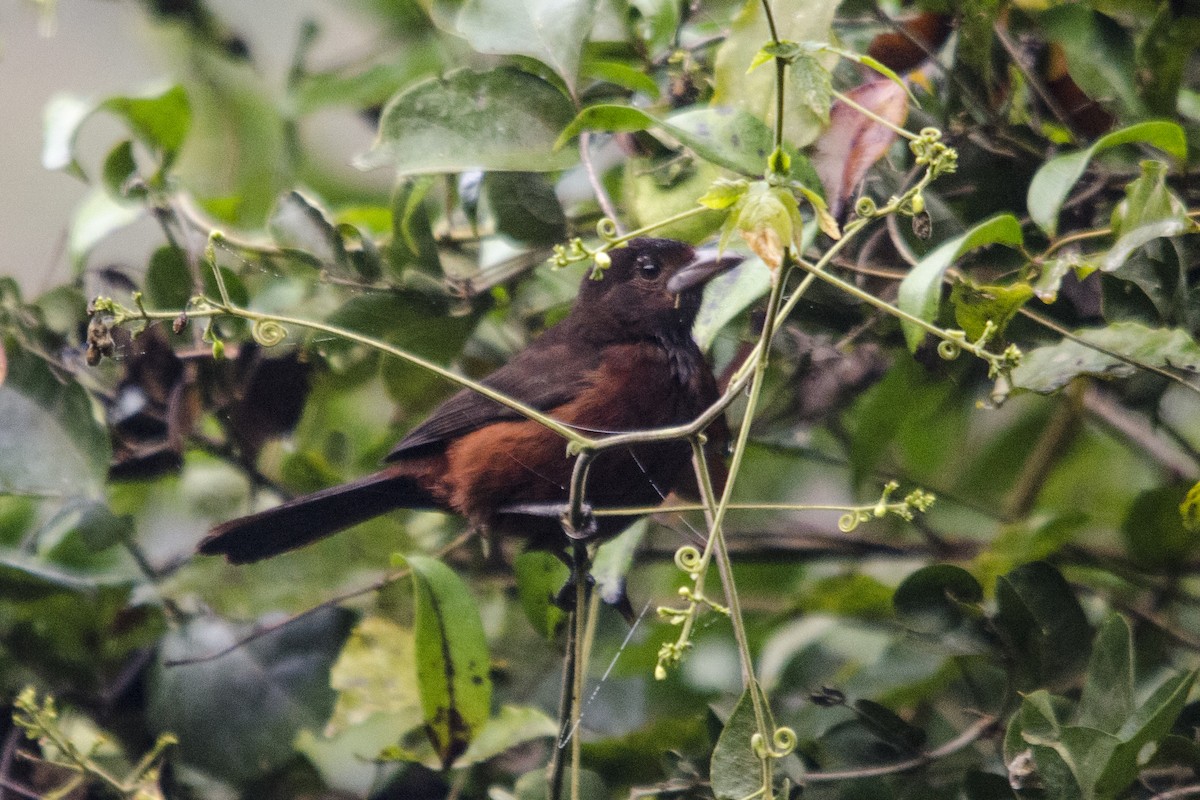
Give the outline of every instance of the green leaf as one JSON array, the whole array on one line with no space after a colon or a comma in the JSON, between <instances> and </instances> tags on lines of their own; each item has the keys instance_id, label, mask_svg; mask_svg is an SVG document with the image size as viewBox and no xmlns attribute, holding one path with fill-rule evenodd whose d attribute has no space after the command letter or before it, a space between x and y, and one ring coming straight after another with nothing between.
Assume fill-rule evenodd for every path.
<instances>
[{"instance_id":1,"label":"green leaf","mask_svg":"<svg viewBox=\"0 0 1200 800\"><path fill-rule=\"evenodd\" d=\"M966 334L969 340L976 340L984 333L987 323L991 322L996 326L995 337L1001 335L1021 308L1034 294L1033 288L1027 283L1017 283L1009 286L989 285L976 285L966 280L960 280L953 285L950 300L954 308L956 323Z\"/></svg>"},{"instance_id":2,"label":"green leaf","mask_svg":"<svg viewBox=\"0 0 1200 800\"><path fill-rule=\"evenodd\" d=\"M180 249L167 245L159 248L151 256L144 283L144 289L148 307L155 309L183 309L195 290L186 254Z\"/></svg>"},{"instance_id":3,"label":"green leaf","mask_svg":"<svg viewBox=\"0 0 1200 800\"><path fill-rule=\"evenodd\" d=\"M484 184L489 206L495 219L497 231L519 241L534 244L551 244L564 240L567 230L566 217L551 184L540 173L494 172L485 175Z\"/></svg>"},{"instance_id":4,"label":"green leaf","mask_svg":"<svg viewBox=\"0 0 1200 800\"><path fill-rule=\"evenodd\" d=\"M616 605L626 598L626 579L633 566L636 553L648 530L649 524L648 520L640 519L615 538L600 545L592 561L591 576L595 583L595 589L605 603Z\"/></svg>"},{"instance_id":5,"label":"green leaf","mask_svg":"<svg viewBox=\"0 0 1200 800\"><path fill-rule=\"evenodd\" d=\"M658 100L661 92L657 83L641 69L618 61L594 59L595 60L585 60L581 67L581 74L586 77L607 82L630 90L644 93L652 100Z\"/></svg>"},{"instance_id":6,"label":"green leaf","mask_svg":"<svg viewBox=\"0 0 1200 800\"><path fill-rule=\"evenodd\" d=\"M337 700L325 731L325 736L334 736L351 727L361 725L374 715L386 716L392 742L405 732L419 726L423 720L417 680L414 636L412 631L401 627L382 617L372 616L361 619L351 632L330 672L330 687L337 692Z\"/></svg>"},{"instance_id":7,"label":"green leaf","mask_svg":"<svg viewBox=\"0 0 1200 800\"><path fill-rule=\"evenodd\" d=\"M947 269L963 254L973 249L992 244L1001 244L1011 247L1019 247L1024 243L1019 221L1010 214L1001 214L984 221L963 234L942 244L923 258L901 282L898 294L899 309L928 322L934 322L938 316L942 287L942 279ZM926 335L925 329L903 319L901 323L909 349L915 351Z\"/></svg>"},{"instance_id":8,"label":"green leaf","mask_svg":"<svg viewBox=\"0 0 1200 800\"><path fill-rule=\"evenodd\" d=\"M1040 22L1049 39L1061 45L1066 55L1070 75L1089 98L1112 98L1120 106L1121 116L1133 119L1145 116L1145 108L1135 86L1134 50L1130 36L1121 25L1111 18L1082 5L1062 5L1051 9L1040 15Z\"/></svg>"},{"instance_id":9,"label":"green leaf","mask_svg":"<svg viewBox=\"0 0 1200 800\"><path fill-rule=\"evenodd\" d=\"M1113 209L1111 226L1118 239L1101 261L1101 269L1112 272L1125 263L1132 252L1155 238L1177 236L1196 227L1187 215L1187 208L1166 186L1166 165L1159 161L1148 160L1141 162L1141 175L1126 187L1126 197Z\"/></svg>"},{"instance_id":10,"label":"green leaf","mask_svg":"<svg viewBox=\"0 0 1200 800\"><path fill-rule=\"evenodd\" d=\"M712 106L726 106L749 114L769 126L773 126L775 113L774 70L762 69L747 72L764 43L772 39L761 2L745 2L734 18L724 41L717 50L714 66L714 92L711 102ZM808 47L810 43L828 41L837 3L826 0L775 0L771 5L779 38ZM820 132L822 123L819 115L813 113L800 98L803 85L789 80L785 85L784 108L784 139L792 146L799 148L811 143ZM762 175L762 167L752 175Z\"/></svg>"},{"instance_id":11,"label":"green leaf","mask_svg":"<svg viewBox=\"0 0 1200 800\"><path fill-rule=\"evenodd\" d=\"M1179 513L1182 524L1188 532L1193 533L1200 531L1200 481L1189 489L1184 499L1179 506Z\"/></svg>"},{"instance_id":12,"label":"green leaf","mask_svg":"<svg viewBox=\"0 0 1200 800\"><path fill-rule=\"evenodd\" d=\"M1081 667L1090 649L1092 633L1081 608L1067 583L1055 568L1044 562L1031 562L1015 569L998 579L996 588L998 610L994 622L1017 659L1021 670L1020 686L1053 685L1072 679Z\"/></svg>"},{"instance_id":13,"label":"green leaf","mask_svg":"<svg viewBox=\"0 0 1200 800\"><path fill-rule=\"evenodd\" d=\"M94 579L77 575L58 568L46 565L21 553L0 553L0 600L22 602L31 602L62 593L95 596L101 583Z\"/></svg>"},{"instance_id":14,"label":"green leaf","mask_svg":"<svg viewBox=\"0 0 1200 800\"><path fill-rule=\"evenodd\" d=\"M628 106L603 104L589 107L580 112L562 132L555 144L559 149L584 130L599 130L613 132L627 132L660 129L707 161L748 176L759 177L764 173L767 157L773 148L771 131L761 122L749 114L724 108L705 108L685 110L673 115L667 120L661 120L639 109Z\"/></svg>"},{"instance_id":15,"label":"green leaf","mask_svg":"<svg viewBox=\"0 0 1200 800\"><path fill-rule=\"evenodd\" d=\"M298 251L315 260L319 266L327 268L347 264L347 255L342 238L323 210L299 192L293 190L280 197L267 220L267 227L276 243L282 248Z\"/></svg>"},{"instance_id":16,"label":"green leaf","mask_svg":"<svg viewBox=\"0 0 1200 800\"><path fill-rule=\"evenodd\" d=\"M1110 613L1096 635L1084 683L1076 720L1079 725L1095 728L1115 735L1135 710L1133 647L1132 633L1126 620L1118 614Z\"/></svg>"},{"instance_id":17,"label":"green leaf","mask_svg":"<svg viewBox=\"0 0 1200 800\"><path fill-rule=\"evenodd\" d=\"M704 159L744 175L755 177L763 175L768 157L773 149L773 135L768 127L751 114L719 107L684 110L671 115L663 127L667 132ZM804 161L803 157L793 154L792 158Z\"/></svg>"},{"instance_id":18,"label":"green leaf","mask_svg":"<svg viewBox=\"0 0 1200 800\"><path fill-rule=\"evenodd\" d=\"M755 257L746 260L739 266L712 279L705 288L703 301L693 329L693 336L703 350L709 350L721 329L770 291L771 272L763 261Z\"/></svg>"},{"instance_id":19,"label":"green leaf","mask_svg":"<svg viewBox=\"0 0 1200 800\"><path fill-rule=\"evenodd\" d=\"M292 743L300 729L321 729L334 706L334 693L329 686L330 670L349 631L353 614L343 609L327 607L298 618L235 649L218 659L175 665L169 662L210 655L237 642L249 630L214 617L196 617L162 638L158 660L149 677L147 717L155 733L172 732L178 735L180 760L218 778L238 784L266 775L294 758Z\"/></svg>"},{"instance_id":20,"label":"green leaf","mask_svg":"<svg viewBox=\"0 0 1200 800\"><path fill-rule=\"evenodd\" d=\"M921 568L907 577L896 590L893 603L900 622L909 629L926 634L941 634L957 628L964 620L964 605L977 605L983 600L983 591L978 581L967 570L945 563Z\"/></svg>"},{"instance_id":21,"label":"green leaf","mask_svg":"<svg viewBox=\"0 0 1200 800\"><path fill-rule=\"evenodd\" d=\"M78 130L94 109L94 105L85 99L65 94L56 94L47 102L43 115L43 133L42 164L47 170L56 171L61 170L66 171L82 179L86 179L75 155L75 140Z\"/></svg>"},{"instance_id":22,"label":"green leaf","mask_svg":"<svg viewBox=\"0 0 1200 800\"><path fill-rule=\"evenodd\" d=\"M67 249L70 260L77 272L81 272L92 249L112 233L135 222L145 213L145 209L139 205L119 202L102 187L97 185L88 193L72 217L67 238Z\"/></svg>"},{"instance_id":23,"label":"green leaf","mask_svg":"<svg viewBox=\"0 0 1200 800\"><path fill-rule=\"evenodd\" d=\"M1154 329L1135 322L1119 322L1104 328L1078 331L1074 334L1082 341L1067 340L1027 352L1011 375L1015 386L1041 393L1052 393L1081 375L1116 378L1127 377L1135 372L1134 367L1110 352L1146 365L1196 372L1200 370L1200 347L1184 329Z\"/></svg>"},{"instance_id":24,"label":"green leaf","mask_svg":"<svg viewBox=\"0 0 1200 800\"><path fill-rule=\"evenodd\" d=\"M926 739L925 731L906 722L894 712L881 704L863 699L855 702L854 707L860 719L874 734L887 743L894 745L905 751L912 752L919 749Z\"/></svg>"},{"instance_id":25,"label":"green leaf","mask_svg":"<svg viewBox=\"0 0 1200 800\"><path fill-rule=\"evenodd\" d=\"M481 53L501 55L524 55L538 60L552 68L574 91L584 44L591 27L596 4L588 0L465 0L457 16L456 27L474 49Z\"/></svg>"},{"instance_id":26,"label":"green leaf","mask_svg":"<svg viewBox=\"0 0 1200 800\"><path fill-rule=\"evenodd\" d=\"M108 98L99 107L124 118L131 130L144 145L163 156L163 167L168 166L182 146L191 126L191 109L186 90L180 85L173 85L160 93L141 96L121 96Z\"/></svg>"},{"instance_id":27,"label":"green leaf","mask_svg":"<svg viewBox=\"0 0 1200 800\"><path fill-rule=\"evenodd\" d=\"M557 723L538 708L505 705L496 716L488 720L456 763L460 767L483 762L517 746L533 740L552 737L557 734Z\"/></svg>"},{"instance_id":28,"label":"green leaf","mask_svg":"<svg viewBox=\"0 0 1200 800\"><path fill-rule=\"evenodd\" d=\"M61 381L42 360L21 349L7 350L8 375L0 390L0 493L98 497L101 481L107 470L111 449L107 432L96 420L89 397L78 383Z\"/></svg>"},{"instance_id":29,"label":"green leaf","mask_svg":"<svg viewBox=\"0 0 1200 800\"><path fill-rule=\"evenodd\" d=\"M751 746L751 739L758 731L750 690L743 693L722 730L712 754L710 769L710 776L713 793L718 800L737 800L752 796L762 788L762 765Z\"/></svg>"},{"instance_id":30,"label":"green leaf","mask_svg":"<svg viewBox=\"0 0 1200 800\"><path fill-rule=\"evenodd\" d=\"M463 70L419 83L396 95L384 109L376 142L371 150L354 161L361 170L390 165L401 175L454 172L476 169L500 171L554 171L574 165L577 156L569 151L554 151L553 145L558 134L572 120L572 104L562 93L540 78L512 68L504 67L486 72Z\"/></svg>"},{"instance_id":31,"label":"green leaf","mask_svg":"<svg viewBox=\"0 0 1200 800\"><path fill-rule=\"evenodd\" d=\"M137 166L133 151L133 145L131 141L125 140L120 142L110 150L104 161L102 173L105 187L113 198L119 200L125 200L130 198L129 180L137 174ZM133 196L145 195L144 189Z\"/></svg>"},{"instance_id":32,"label":"green leaf","mask_svg":"<svg viewBox=\"0 0 1200 800\"><path fill-rule=\"evenodd\" d=\"M450 568L430 557L413 555L403 559L413 569L417 675L427 734L444 767L448 767L465 751L489 717L491 697L490 662L484 633L478 610L467 587Z\"/></svg>"},{"instance_id":33,"label":"green leaf","mask_svg":"<svg viewBox=\"0 0 1200 800\"><path fill-rule=\"evenodd\" d=\"M44 116L43 166L50 170L65 170L81 178L85 177L76 157L76 140L83 124L96 111L108 111L122 118L136 138L159 157L162 170L169 167L181 148L191 125L191 109L186 92L181 85L174 85L163 91L139 96L114 96L97 103L66 95L55 95L47 105Z\"/></svg>"},{"instance_id":34,"label":"green leaf","mask_svg":"<svg viewBox=\"0 0 1200 800\"><path fill-rule=\"evenodd\" d=\"M828 124L832 97L832 75L813 55L803 55L795 60L789 67L790 78L795 88L797 99L807 110L824 124Z\"/></svg>"},{"instance_id":35,"label":"green leaf","mask_svg":"<svg viewBox=\"0 0 1200 800\"><path fill-rule=\"evenodd\" d=\"M1121 526L1122 539L1132 560L1145 568L1170 572L1174 566L1184 562L1200 543L1195 535L1186 528L1180 514L1180 497L1184 490L1178 486L1164 486L1148 490L1137 496L1130 505Z\"/></svg>"},{"instance_id":36,"label":"green leaf","mask_svg":"<svg viewBox=\"0 0 1200 800\"><path fill-rule=\"evenodd\" d=\"M1200 18L1182 8L1177 8L1167 5L1160 5L1150 26L1140 37L1136 51L1137 75L1142 82L1141 93L1151 114L1159 116L1173 116L1176 112L1178 98L1187 66L1200 44Z\"/></svg>"},{"instance_id":37,"label":"green leaf","mask_svg":"<svg viewBox=\"0 0 1200 800\"><path fill-rule=\"evenodd\" d=\"M1174 122L1151 121L1136 124L1103 136L1085 150L1059 156L1048 161L1040 167L1029 184L1027 196L1027 206L1032 220L1051 238L1057 234L1058 215L1062 205L1094 156L1106 149L1137 142L1151 145L1170 155L1181 164L1187 158L1187 142L1183 129Z\"/></svg>"},{"instance_id":38,"label":"green leaf","mask_svg":"<svg viewBox=\"0 0 1200 800\"><path fill-rule=\"evenodd\" d=\"M570 571L564 562L549 552L532 550L521 553L514 559L513 564L518 596L527 619L540 635L553 641L567 618L566 612L555 602L567 581Z\"/></svg>"},{"instance_id":39,"label":"green leaf","mask_svg":"<svg viewBox=\"0 0 1200 800\"><path fill-rule=\"evenodd\" d=\"M673 0L631 0L630 5L639 12L641 18L637 21L636 28L638 34L648 45L649 54L653 55L673 45L680 21L681 5Z\"/></svg>"}]
</instances>

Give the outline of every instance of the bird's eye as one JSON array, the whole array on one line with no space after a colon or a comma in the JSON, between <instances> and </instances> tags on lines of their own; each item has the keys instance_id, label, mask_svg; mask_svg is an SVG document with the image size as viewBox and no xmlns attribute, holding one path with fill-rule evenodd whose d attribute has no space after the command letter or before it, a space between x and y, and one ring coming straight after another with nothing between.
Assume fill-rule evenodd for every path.
<instances>
[{"instance_id":1,"label":"bird's eye","mask_svg":"<svg viewBox=\"0 0 1200 800\"><path fill-rule=\"evenodd\" d=\"M660 266L654 258L648 255L640 255L637 260L637 265L642 277L647 278L654 278L660 273Z\"/></svg>"}]
</instances>

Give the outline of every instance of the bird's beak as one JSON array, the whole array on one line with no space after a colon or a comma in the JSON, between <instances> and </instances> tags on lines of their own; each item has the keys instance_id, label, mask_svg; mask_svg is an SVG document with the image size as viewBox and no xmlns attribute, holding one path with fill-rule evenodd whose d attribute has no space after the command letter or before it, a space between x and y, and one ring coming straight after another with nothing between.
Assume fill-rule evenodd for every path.
<instances>
[{"instance_id":1,"label":"bird's beak","mask_svg":"<svg viewBox=\"0 0 1200 800\"><path fill-rule=\"evenodd\" d=\"M741 255L729 253L719 253L718 248L703 248L695 251L694 259L669 278L666 289L673 294L679 294L695 286L701 285L717 275L739 265L744 259Z\"/></svg>"}]
</instances>

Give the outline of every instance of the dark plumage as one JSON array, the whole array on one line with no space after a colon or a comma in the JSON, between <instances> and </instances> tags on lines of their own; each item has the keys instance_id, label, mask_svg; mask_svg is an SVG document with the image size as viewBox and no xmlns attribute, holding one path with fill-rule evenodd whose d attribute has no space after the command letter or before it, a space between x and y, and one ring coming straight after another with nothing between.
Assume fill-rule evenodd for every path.
<instances>
[{"instance_id":1,"label":"dark plumage","mask_svg":"<svg viewBox=\"0 0 1200 800\"><path fill-rule=\"evenodd\" d=\"M482 383L591 436L690 423L719 397L715 378L690 334L706 280L740 261L671 240L639 239L611 253L612 263L599 280L585 277L571 313ZM525 536L544 546L562 542L561 526L555 517L504 512L518 505L564 503L574 461L558 434L471 390L462 390L437 408L394 447L379 473L288 501L280 506L217 526L199 546L203 554L223 554L236 563L258 560L306 544L396 508L442 509L464 515L475 524L501 533ZM593 508L652 505L673 490L695 495L688 443L668 442L603 452L591 466L586 500ZM629 517L598 516L595 537L613 536L633 521ZM709 428L710 452L719 452L728 436L723 418Z\"/></svg>"}]
</instances>

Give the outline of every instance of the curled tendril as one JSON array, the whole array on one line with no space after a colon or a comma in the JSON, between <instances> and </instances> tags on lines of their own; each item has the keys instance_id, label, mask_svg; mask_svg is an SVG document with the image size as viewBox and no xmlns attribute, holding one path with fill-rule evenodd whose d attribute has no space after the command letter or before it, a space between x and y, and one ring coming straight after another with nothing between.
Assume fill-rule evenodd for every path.
<instances>
[{"instance_id":1,"label":"curled tendril","mask_svg":"<svg viewBox=\"0 0 1200 800\"><path fill-rule=\"evenodd\" d=\"M621 234L615 221L608 217L603 217L597 222L596 229L597 234L600 239L610 244L615 242L620 238Z\"/></svg>"},{"instance_id":2,"label":"curled tendril","mask_svg":"<svg viewBox=\"0 0 1200 800\"><path fill-rule=\"evenodd\" d=\"M849 533L856 529L860 523L867 521L871 518L870 512L859 509L846 512L840 517L837 524L840 531L844 533Z\"/></svg>"},{"instance_id":3,"label":"curled tendril","mask_svg":"<svg viewBox=\"0 0 1200 800\"><path fill-rule=\"evenodd\" d=\"M856 201L855 208L855 212L857 216L867 219L875 217L878 212L877 207L873 199L866 196L862 196Z\"/></svg>"},{"instance_id":4,"label":"curled tendril","mask_svg":"<svg viewBox=\"0 0 1200 800\"><path fill-rule=\"evenodd\" d=\"M702 555L696 547L689 545L685 545L677 550L674 557L675 564L681 570L688 573L694 573L701 565L702 559Z\"/></svg>"},{"instance_id":5,"label":"curled tendril","mask_svg":"<svg viewBox=\"0 0 1200 800\"><path fill-rule=\"evenodd\" d=\"M285 339L287 334L286 330L279 322L269 319L256 320L252 328L252 336L257 343L264 347L272 347L278 345Z\"/></svg>"},{"instance_id":6,"label":"curled tendril","mask_svg":"<svg viewBox=\"0 0 1200 800\"><path fill-rule=\"evenodd\" d=\"M751 738L751 749L760 760L768 758L777 759L783 758L793 752L798 742L797 736L792 729L785 727L774 729L772 736L772 742L769 747L760 733L755 733Z\"/></svg>"},{"instance_id":7,"label":"curled tendril","mask_svg":"<svg viewBox=\"0 0 1200 800\"><path fill-rule=\"evenodd\" d=\"M931 142L939 142L942 136L942 131L935 127L924 127L919 133L920 137Z\"/></svg>"},{"instance_id":8,"label":"curled tendril","mask_svg":"<svg viewBox=\"0 0 1200 800\"><path fill-rule=\"evenodd\" d=\"M938 355L943 359L949 361L957 359L961 353L962 349L960 343L948 339L940 342L937 348Z\"/></svg>"}]
</instances>

